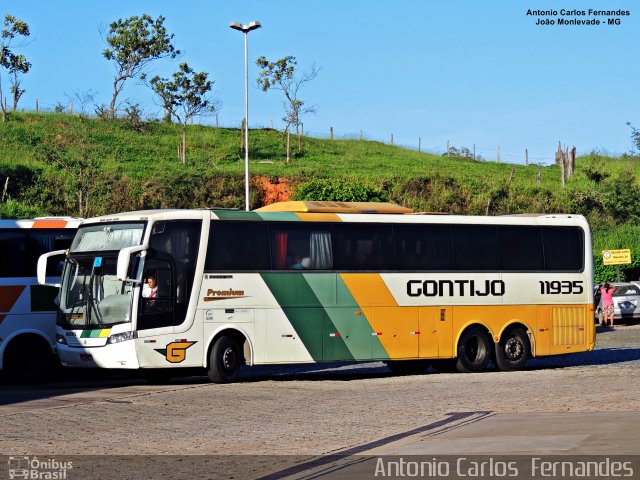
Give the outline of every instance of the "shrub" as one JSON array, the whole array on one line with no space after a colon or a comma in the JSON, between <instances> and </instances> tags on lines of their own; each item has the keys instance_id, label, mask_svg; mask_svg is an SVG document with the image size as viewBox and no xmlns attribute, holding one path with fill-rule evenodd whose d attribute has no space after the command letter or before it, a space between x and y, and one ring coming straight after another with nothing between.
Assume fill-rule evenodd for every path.
<instances>
[{"instance_id":1,"label":"shrub","mask_svg":"<svg viewBox=\"0 0 640 480\"><path fill-rule=\"evenodd\" d=\"M346 183L334 180L318 179L307 183L303 183L294 191L293 200L328 201L348 201L371 202L381 202L388 201L388 196L382 189L368 185L362 185L351 183Z\"/></svg>"},{"instance_id":2,"label":"shrub","mask_svg":"<svg viewBox=\"0 0 640 480\"><path fill-rule=\"evenodd\" d=\"M0 218L5 219L25 219L44 216L44 212L38 207L26 204L26 203L14 200L8 200L9 201L0 204Z\"/></svg>"}]
</instances>

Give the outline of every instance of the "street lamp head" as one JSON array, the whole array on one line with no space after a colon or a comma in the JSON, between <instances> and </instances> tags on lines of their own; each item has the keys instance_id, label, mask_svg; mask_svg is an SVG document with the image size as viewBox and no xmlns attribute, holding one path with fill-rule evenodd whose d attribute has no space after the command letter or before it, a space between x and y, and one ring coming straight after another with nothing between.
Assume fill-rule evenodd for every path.
<instances>
[{"instance_id":1,"label":"street lamp head","mask_svg":"<svg viewBox=\"0 0 640 480\"><path fill-rule=\"evenodd\" d=\"M262 27L259 21L253 21L246 25L242 24L238 22L233 22L229 24L230 28L240 31L244 33L248 33L248 32Z\"/></svg>"}]
</instances>

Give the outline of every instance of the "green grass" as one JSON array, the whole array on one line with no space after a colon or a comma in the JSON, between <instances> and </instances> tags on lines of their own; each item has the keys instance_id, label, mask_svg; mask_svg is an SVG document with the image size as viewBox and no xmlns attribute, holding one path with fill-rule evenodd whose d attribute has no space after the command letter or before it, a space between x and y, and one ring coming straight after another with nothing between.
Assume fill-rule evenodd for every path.
<instances>
[{"instance_id":1,"label":"green grass","mask_svg":"<svg viewBox=\"0 0 640 480\"><path fill-rule=\"evenodd\" d=\"M136 131L124 120L109 121L64 114L11 113L6 124L0 126L0 189L9 176L8 202L0 203L0 217L32 216L38 214L79 215L78 191L84 189L90 200L84 214L91 215L143 208L226 206L244 207L244 154L241 147L242 135L239 129L215 128L195 125L187 127L187 164L178 162L177 147L180 140L180 125L155 122L146 123L141 131ZM612 158L593 153L577 158L575 176L567 180L565 189L560 186L560 171L557 166L515 165L422 153L372 141L302 138L302 153L298 153L298 137L291 135L291 163L286 163L286 139L282 132L269 129L250 130L250 171L253 178L285 179L293 188L316 179L324 179L339 184L367 186L382 191L392 201L422 211L468 214L497 214L546 212L586 214L594 231L595 262L604 248L630 248L640 253L640 208L635 208L640 192L638 177L640 162L634 157ZM84 158L92 159L95 170L83 179L77 161ZM253 183L251 206L260 206L263 201L258 185ZM638 278L640 261L626 268L627 276ZM53 152L70 165L62 169L51 160ZM612 270L598 267L597 279L611 276ZM604 175L600 181L595 181L598 173Z\"/></svg>"},{"instance_id":2,"label":"green grass","mask_svg":"<svg viewBox=\"0 0 640 480\"><path fill-rule=\"evenodd\" d=\"M488 203L496 205L500 200L504 205L491 213L513 213L562 207L566 191L588 191L595 186L587 177L585 169L606 171L612 178L624 172L638 173L638 162L632 159L601 158L595 154L578 157L576 164L576 172L563 191L560 187L560 172L558 166L518 165L480 161L422 153L372 141L322 139L302 137L302 154L297 153L297 137L292 136L292 158L290 164L286 163L285 138L282 132L268 129L250 130L250 171L253 176L285 177L295 184L317 178L334 179L341 182L365 184L387 189L403 203L413 203L416 208L435 206L463 213L485 213ZM8 122L0 127L0 166L49 169L43 150L47 143L65 147L70 156L76 155L85 147L97 161L100 171L127 178L139 183L162 177L182 176L208 178L218 175L242 176L244 171L244 156L241 146L241 130L200 126L187 126L187 165L182 165L177 158L180 129L179 125L154 122L147 123L142 132L132 130L124 120L107 121L64 114L12 113ZM437 194L446 198L439 202L426 198ZM414 191L401 190L398 186L412 186ZM512 203L506 206L505 197Z\"/></svg>"}]
</instances>

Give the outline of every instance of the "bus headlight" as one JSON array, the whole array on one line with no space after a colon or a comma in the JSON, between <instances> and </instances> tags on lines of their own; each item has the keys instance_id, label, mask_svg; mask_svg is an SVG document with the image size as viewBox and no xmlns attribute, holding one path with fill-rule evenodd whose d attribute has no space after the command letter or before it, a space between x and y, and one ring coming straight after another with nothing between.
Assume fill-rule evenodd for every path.
<instances>
[{"instance_id":1,"label":"bus headlight","mask_svg":"<svg viewBox=\"0 0 640 480\"><path fill-rule=\"evenodd\" d=\"M130 331L126 332L124 332L117 334L112 335L108 337L107 344L113 344L122 342L130 340L135 338L134 332Z\"/></svg>"},{"instance_id":2,"label":"bus headlight","mask_svg":"<svg viewBox=\"0 0 640 480\"><path fill-rule=\"evenodd\" d=\"M67 345L67 343L66 338L62 335L56 333L55 339L57 344L66 345Z\"/></svg>"}]
</instances>

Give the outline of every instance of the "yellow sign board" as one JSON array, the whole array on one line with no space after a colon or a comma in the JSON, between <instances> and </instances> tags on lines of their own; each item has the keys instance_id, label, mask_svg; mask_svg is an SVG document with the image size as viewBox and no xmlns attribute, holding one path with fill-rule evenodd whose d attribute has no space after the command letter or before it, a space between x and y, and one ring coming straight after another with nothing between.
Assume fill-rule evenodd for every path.
<instances>
[{"instance_id":1,"label":"yellow sign board","mask_svg":"<svg viewBox=\"0 0 640 480\"><path fill-rule=\"evenodd\" d=\"M619 249L617 250L606 250L602 251L603 261L603 265L610 265L631 264L631 253L630 249Z\"/></svg>"}]
</instances>

